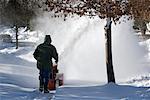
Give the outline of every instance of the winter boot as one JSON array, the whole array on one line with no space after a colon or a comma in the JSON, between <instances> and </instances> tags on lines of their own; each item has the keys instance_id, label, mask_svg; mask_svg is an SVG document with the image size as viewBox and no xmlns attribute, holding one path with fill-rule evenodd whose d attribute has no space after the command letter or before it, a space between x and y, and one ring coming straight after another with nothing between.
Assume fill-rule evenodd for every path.
<instances>
[{"instance_id":1,"label":"winter boot","mask_svg":"<svg viewBox=\"0 0 150 100\"><path fill-rule=\"evenodd\" d=\"M47 86L48 85L44 85L44 93L49 93Z\"/></svg>"},{"instance_id":2,"label":"winter boot","mask_svg":"<svg viewBox=\"0 0 150 100\"><path fill-rule=\"evenodd\" d=\"M39 91L42 92L43 92L44 88L43 83L44 82L40 81Z\"/></svg>"},{"instance_id":3,"label":"winter boot","mask_svg":"<svg viewBox=\"0 0 150 100\"><path fill-rule=\"evenodd\" d=\"M42 92L43 92L43 87L39 87L39 91Z\"/></svg>"},{"instance_id":4,"label":"winter boot","mask_svg":"<svg viewBox=\"0 0 150 100\"><path fill-rule=\"evenodd\" d=\"M44 93L49 93L48 89L46 89L45 88Z\"/></svg>"}]
</instances>

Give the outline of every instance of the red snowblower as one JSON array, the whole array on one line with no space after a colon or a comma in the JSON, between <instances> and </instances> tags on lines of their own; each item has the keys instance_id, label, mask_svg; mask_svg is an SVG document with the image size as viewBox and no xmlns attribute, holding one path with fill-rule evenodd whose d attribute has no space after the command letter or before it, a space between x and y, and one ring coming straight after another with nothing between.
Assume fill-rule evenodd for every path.
<instances>
[{"instance_id":1,"label":"red snowblower","mask_svg":"<svg viewBox=\"0 0 150 100\"><path fill-rule=\"evenodd\" d=\"M59 71L57 67L57 65L53 65L51 76L48 83L48 89L51 90L56 90L56 87L62 86L64 83L64 78L63 73L59 73Z\"/></svg>"}]
</instances>

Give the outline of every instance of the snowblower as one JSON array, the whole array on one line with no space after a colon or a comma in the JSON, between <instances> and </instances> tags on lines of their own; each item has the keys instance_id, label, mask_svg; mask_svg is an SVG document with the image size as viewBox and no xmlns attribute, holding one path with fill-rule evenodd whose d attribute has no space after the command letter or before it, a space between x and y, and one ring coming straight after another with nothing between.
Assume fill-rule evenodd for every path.
<instances>
[{"instance_id":1,"label":"snowblower","mask_svg":"<svg viewBox=\"0 0 150 100\"><path fill-rule=\"evenodd\" d=\"M51 90L56 90L56 87L62 86L64 84L64 80L63 73L59 73L59 71L57 67L57 65L53 65L52 70L52 74L51 72L50 78L48 84L48 89Z\"/></svg>"}]
</instances>

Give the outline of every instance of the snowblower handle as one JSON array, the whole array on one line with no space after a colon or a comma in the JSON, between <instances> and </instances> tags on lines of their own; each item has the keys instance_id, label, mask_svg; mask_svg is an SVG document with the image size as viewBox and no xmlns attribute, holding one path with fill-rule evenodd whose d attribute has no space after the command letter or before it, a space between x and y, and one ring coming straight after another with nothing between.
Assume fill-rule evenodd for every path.
<instances>
[{"instance_id":1,"label":"snowblower handle","mask_svg":"<svg viewBox=\"0 0 150 100\"><path fill-rule=\"evenodd\" d=\"M55 74L58 73L58 69L57 66L59 65L56 64L54 65L53 66L53 71Z\"/></svg>"}]
</instances>

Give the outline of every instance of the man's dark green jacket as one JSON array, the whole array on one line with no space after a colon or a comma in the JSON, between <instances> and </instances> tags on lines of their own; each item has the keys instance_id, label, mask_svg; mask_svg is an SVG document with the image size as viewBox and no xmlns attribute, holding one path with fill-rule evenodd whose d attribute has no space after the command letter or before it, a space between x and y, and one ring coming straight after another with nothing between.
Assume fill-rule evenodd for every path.
<instances>
[{"instance_id":1,"label":"man's dark green jacket","mask_svg":"<svg viewBox=\"0 0 150 100\"><path fill-rule=\"evenodd\" d=\"M56 48L51 44L41 43L43 44L38 45L34 53L33 52L34 57L37 61L37 68L41 70L44 70L51 71L52 65L53 65L52 62L52 58L54 58L56 63L58 62L58 54Z\"/></svg>"}]
</instances>

